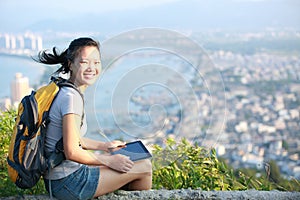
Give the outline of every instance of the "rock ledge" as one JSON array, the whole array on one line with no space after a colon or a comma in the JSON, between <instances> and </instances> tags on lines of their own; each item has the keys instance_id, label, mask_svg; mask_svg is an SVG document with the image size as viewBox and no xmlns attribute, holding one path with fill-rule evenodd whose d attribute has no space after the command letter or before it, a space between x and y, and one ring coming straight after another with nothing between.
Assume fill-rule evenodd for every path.
<instances>
[{"instance_id":1,"label":"rock ledge","mask_svg":"<svg viewBox=\"0 0 300 200\"><path fill-rule=\"evenodd\" d=\"M273 190L274 191L259 191L255 190L237 191L208 191L185 189L181 189L179 190L160 190L138 191L122 191L122 190L111 193L98 198L98 200L126 200L149 199L155 200L180 199L201 199L206 200L239 199L244 200L242 199L265 200L271 199L274 200L291 200L300 199L300 192L285 192ZM2 200L50 200L50 197L47 195L26 195L24 196L19 196L0 198Z\"/></svg>"}]
</instances>

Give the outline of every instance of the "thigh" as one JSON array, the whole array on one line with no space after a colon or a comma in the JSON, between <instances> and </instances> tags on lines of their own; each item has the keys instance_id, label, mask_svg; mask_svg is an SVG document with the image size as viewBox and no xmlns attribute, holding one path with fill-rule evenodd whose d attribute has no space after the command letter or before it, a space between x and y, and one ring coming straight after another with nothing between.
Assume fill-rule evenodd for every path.
<instances>
[{"instance_id":1,"label":"thigh","mask_svg":"<svg viewBox=\"0 0 300 200\"><path fill-rule=\"evenodd\" d=\"M52 192L55 197L59 199L88 199L92 198L95 193L96 192L99 180L99 168L95 167L83 166L82 167L70 175L62 179L49 181L52 187ZM46 187L49 188L48 184L48 180L45 180Z\"/></svg>"},{"instance_id":2,"label":"thigh","mask_svg":"<svg viewBox=\"0 0 300 200\"><path fill-rule=\"evenodd\" d=\"M146 176L151 176L152 174L152 168L151 161L149 160L145 160L137 162L136 162L133 168L129 172L125 173L121 173L110 168L103 166L105 167L100 167L100 176L97 190L95 196L99 196L119 189L123 186L133 181L141 179Z\"/></svg>"}]
</instances>

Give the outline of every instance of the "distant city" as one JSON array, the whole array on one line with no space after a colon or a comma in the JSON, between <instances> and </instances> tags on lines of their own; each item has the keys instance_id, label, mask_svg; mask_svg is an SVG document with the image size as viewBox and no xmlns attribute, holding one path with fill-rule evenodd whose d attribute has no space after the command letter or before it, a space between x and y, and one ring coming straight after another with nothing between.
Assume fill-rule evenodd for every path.
<instances>
[{"instance_id":1,"label":"distant city","mask_svg":"<svg viewBox=\"0 0 300 200\"><path fill-rule=\"evenodd\" d=\"M41 36L30 33L20 34L11 34L5 33L7 34L0 34L0 53L10 54L17 55L31 55L32 52L36 52L42 50L43 48L43 43L42 38Z\"/></svg>"},{"instance_id":2,"label":"distant city","mask_svg":"<svg viewBox=\"0 0 300 200\"><path fill-rule=\"evenodd\" d=\"M29 81L28 77L25 77L21 74L23 73L16 73L10 84L10 94L11 92L10 98L1 98L0 101L0 109L3 110L7 110L11 108L11 107L16 108L17 108L23 97L29 94L30 94L33 89L29 87Z\"/></svg>"},{"instance_id":3,"label":"distant city","mask_svg":"<svg viewBox=\"0 0 300 200\"><path fill-rule=\"evenodd\" d=\"M300 61L299 46L300 36L299 32L283 31L270 31L259 33L229 33L225 34L215 33L191 33L190 36L202 43L208 54L222 76L224 82L226 101L226 121L222 133L216 142L216 135L212 133L205 133L205 146L215 144L219 156L225 158L234 168L249 167L263 170L270 160L275 160L280 168L282 174L288 178L292 177L300 179L300 68ZM194 127L192 119L201 116L199 124L206 124L211 112L209 105L207 104L208 94L199 92L198 104L201 109L200 113L193 113L193 108L185 113L190 113L187 119L183 119L176 113L168 117L166 127L154 138L146 139L145 143L160 143L166 136L175 137L173 132L176 128L177 121L184 120L185 127L183 135L192 142L201 142L201 137L195 138L194 130L188 129ZM43 48L43 37L32 35L18 35L0 34L0 52L5 54L22 55L38 51ZM12 77L11 90L11 98L1 99L1 109L8 109L11 105L15 105L26 94L30 92L29 80L19 73ZM135 96L134 103L153 102L141 96ZM155 35L155 43L164 42L164 37ZM203 127L198 134L203 136ZM220 108L219 114L225 112ZM216 104L223 98L219 97ZM135 117L138 118L139 113L137 112Z\"/></svg>"},{"instance_id":4,"label":"distant city","mask_svg":"<svg viewBox=\"0 0 300 200\"><path fill-rule=\"evenodd\" d=\"M0 35L0 54L8 55L25 56L29 56L43 49L43 44L42 37L31 33L19 34L11 34L5 33ZM13 76L10 84L10 88L11 98L5 98L0 100L0 108L5 109L9 109L11 106L16 107L21 100L24 96L29 94L32 90L29 85L29 81L28 77L24 77L21 72L15 74L15 78Z\"/></svg>"}]
</instances>

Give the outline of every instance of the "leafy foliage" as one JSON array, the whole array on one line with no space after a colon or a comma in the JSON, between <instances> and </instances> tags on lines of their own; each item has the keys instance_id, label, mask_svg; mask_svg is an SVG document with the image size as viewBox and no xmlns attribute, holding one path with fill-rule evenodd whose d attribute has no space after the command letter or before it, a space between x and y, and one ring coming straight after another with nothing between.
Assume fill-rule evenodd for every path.
<instances>
[{"instance_id":1,"label":"leafy foliage","mask_svg":"<svg viewBox=\"0 0 300 200\"><path fill-rule=\"evenodd\" d=\"M153 187L156 189L174 189L187 188L207 190L245 190L252 189L269 191L274 189L294 191L299 189L299 182L293 179L293 183L297 183L293 188L292 183L288 181L285 183L286 189L285 187L274 182L269 181L269 177L268 175L257 177L256 178L255 173L250 174L239 170L235 171L224 163L218 160L214 149L206 149L195 144L195 145L190 144L185 138L178 144L172 139L167 139L164 149L158 145L154 146L153 156L154 154L153 165L154 169L153 174Z\"/></svg>"},{"instance_id":2,"label":"leafy foliage","mask_svg":"<svg viewBox=\"0 0 300 200\"><path fill-rule=\"evenodd\" d=\"M225 166L218 162L215 151L205 149L196 145L192 146L184 139L180 144L176 145L176 142L172 139L167 139L166 146L163 150L160 146L155 146L154 155L154 159L153 166L154 164L153 184L156 189L164 188L167 189L192 188L200 188L204 190L228 190L232 188L231 183L226 180L226 174L220 174L219 171L224 169Z\"/></svg>"},{"instance_id":3,"label":"leafy foliage","mask_svg":"<svg viewBox=\"0 0 300 200\"><path fill-rule=\"evenodd\" d=\"M7 196L17 195L28 194L45 194L46 192L43 181L41 179L39 182L36 186L30 189L23 190L16 187L13 182L9 179L7 169L7 160L8 152L10 141L13 131L14 123L15 123L16 111L14 110L9 110L4 112L0 112L0 140L1 138L0 148L0 197Z\"/></svg>"},{"instance_id":4,"label":"leafy foliage","mask_svg":"<svg viewBox=\"0 0 300 200\"><path fill-rule=\"evenodd\" d=\"M235 171L224 163L217 159L216 153L214 149L206 149L197 145L190 144L187 140L183 139L180 143L176 143L173 139L167 139L165 147L163 148L157 145L154 146L153 157L153 189L159 189L163 188L168 189L174 189L187 188L207 190L245 190L249 189L266 190L270 190L275 189L289 191L300 191L300 184L298 180L294 179L290 181L281 178L277 180L281 183L274 183L269 181L269 175L262 176L258 178L255 177L255 171L243 170ZM10 180L8 176L6 159L8 155L8 150L15 120L16 114L16 110L8 110L10 111L0 112L0 136L1 140L0 145L0 197L29 194L47 194L42 179L36 186L30 189L24 190L17 188Z\"/></svg>"}]
</instances>

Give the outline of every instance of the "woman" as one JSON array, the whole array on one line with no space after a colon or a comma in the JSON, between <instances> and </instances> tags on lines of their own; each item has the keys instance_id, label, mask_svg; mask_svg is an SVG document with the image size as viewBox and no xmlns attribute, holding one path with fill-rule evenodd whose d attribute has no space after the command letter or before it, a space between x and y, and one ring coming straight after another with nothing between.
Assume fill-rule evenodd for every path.
<instances>
[{"instance_id":1,"label":"woman","mask_svg":"<svg viewBox=\"0 0 300 200\"><path fill-rule=\"evenodd\" d=\"M131 190L146 190L151 188L152 184L152 168L150 160L145 160L133 163L128 157L122 155L98 154L93 154L86 150L100 150L108 152L112 148L114 148L120 145L125 145L122 141L102 142L82 137L85 133L87 128L86 121L84 114L84 106L83 94L87 87L95 83L100 74L101 70L100 51L98 42L90 38L79 38L72 41L67 50L59 54L54 46L53 52L42 51L39 55L37 61L45 64L61 64L61 66L56 72L56 74L69 74L68 81L74 84L77 89L70 87L62 87L58 95L53 103L49 114L50 122L48 126L45 143L46 153L54 152L57 141L63 137L63 142L64 152L66 159L61 164L50 170L44 177L46 187L49 192L59 199L88 199L108 193L121 188Z\"/></svg>"}]
</instances>

